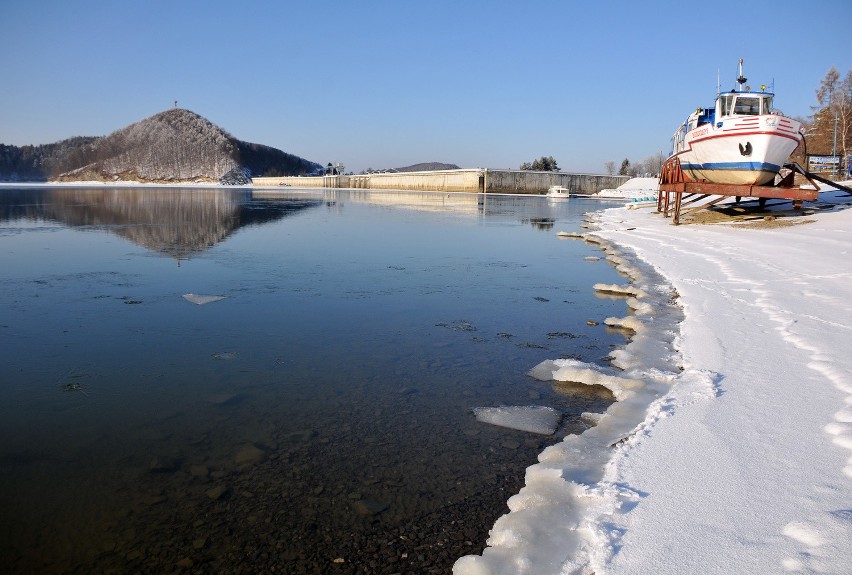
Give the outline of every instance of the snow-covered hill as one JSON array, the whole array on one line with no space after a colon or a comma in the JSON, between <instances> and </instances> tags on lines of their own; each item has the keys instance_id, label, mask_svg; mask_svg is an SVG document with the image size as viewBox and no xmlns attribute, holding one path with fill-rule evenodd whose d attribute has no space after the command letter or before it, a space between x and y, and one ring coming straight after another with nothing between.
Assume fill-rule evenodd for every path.
<instances>
[{"instance_id":1,"label":"snow-covered hill","mask_svg":"<svg viewBox=\"0 0 852 575\"><path fill-rule=\"evenodd\" d=\"M55 145L19 148L4 146L4 153L0 159L0 180L111 181L167 182L219 182L229 184L247 183L249 176L303 175L319 171L321 165L270 147L241 141L201 116L188 110L175 108L154 115L103 137L66 140L58 154Z\"/></svg>"}]
</instances>

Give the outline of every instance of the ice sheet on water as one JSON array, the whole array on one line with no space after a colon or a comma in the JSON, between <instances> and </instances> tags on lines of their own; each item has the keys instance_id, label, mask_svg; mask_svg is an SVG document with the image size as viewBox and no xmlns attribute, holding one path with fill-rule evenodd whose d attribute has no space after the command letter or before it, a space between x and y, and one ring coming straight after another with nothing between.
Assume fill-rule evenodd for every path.
<instances>
[{"instance_id":1,"label":"ice sheet on water","mask_svg":"<svg viewBox=\"0 0 852 575\"><path fill-rule=\"evenodd\" d=\"M484 407L474 408L473 411L478 421L512 429L545 435L552 435L556 430L563 415L555 409L543 406L501 406L499 407Z\"/></svg>"},{"instance_id":2,"label":"ice sheet on water","mask_svg":"<svg viewBox=\"0 0 852 575\"><path fill-rule=\"evenodd\" d=\"M225 296L209 295L202 295L190 293L181 296L188 301L195 304L200 305L211 303L225 299Z\"/></svg>"}]
</instances>

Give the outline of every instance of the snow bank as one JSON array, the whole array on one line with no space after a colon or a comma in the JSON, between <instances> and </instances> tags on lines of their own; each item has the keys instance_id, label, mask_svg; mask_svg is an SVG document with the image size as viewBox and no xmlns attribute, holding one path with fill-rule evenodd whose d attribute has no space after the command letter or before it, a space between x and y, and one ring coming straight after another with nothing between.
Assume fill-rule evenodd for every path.
<instances>
[{"instance_id":1,"label":"snow bank","mask_svg":"<svg viewBox=\"0 0 852 575\"><path fill-rule=\"evenodd\" d=\"M647 209L609 209L596 221L595 241L608 251L616 242L632 271L631 280L648 295L628 302L635 318L645 326L634 334L629 345L612 353L611 369L563 359L546 361L532 368L534 377L590 382L609 386L619 399L602 415L583 414L595 426L542 451L538 463L527 469L525 487L508 501L510 512L496 521L482 555L462 557L452 569L455 575L707 573L848 573L852 547L852 353L848 353L852 324L852 275L848 263L852 241L852 210L847 196L821 196L819 206L806 206L808 224L760 229L724 225L675 227ZM845 204L833 210L832 201Z\"/></svg>"},{"instance_id":2,"label":"snow bank","mask_svg":"<svg viewBox=\"0 0 852 575\"><path fill-rule=\"evenodd\" d=\"M605 189L592 196L604 198L624 198L631 199L656 198L659 188L659 179L655 177L636 177L629 180L615 189Z\"/></svg>"}]
</instances>

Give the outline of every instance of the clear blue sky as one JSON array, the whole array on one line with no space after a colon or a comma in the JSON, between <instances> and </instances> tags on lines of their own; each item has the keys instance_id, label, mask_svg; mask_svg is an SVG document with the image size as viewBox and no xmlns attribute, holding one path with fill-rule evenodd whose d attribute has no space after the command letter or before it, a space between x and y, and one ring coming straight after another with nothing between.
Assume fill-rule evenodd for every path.
<instances>
[{"instance_id":1,"label":"clear blue sky","mask_svg":"<svg viewBox=\"0 0 852 575\"><path fill-rule=\"evenodd\" d=\"M601 173L607 160L641 160L657 152L669 152L669 136L692 109L712 104L719 70L723 89L732 88L738 58L745 58L746 74L754 86L775 81L777 106L790 116L809 116L819 82L833 64L843 76L852 66L852 0L754 0L750 2L625 1L553 2L454 1L208 1L1 0L0 15L3 48L0 57L0 144L45 144L76 135L104 135L178 104L203 116L243 140L270 145L320 163L341 162L354 171L437 161L468 167L513 168L544 155L554 156L562 170Z\"/></svg>"}]
</instances>

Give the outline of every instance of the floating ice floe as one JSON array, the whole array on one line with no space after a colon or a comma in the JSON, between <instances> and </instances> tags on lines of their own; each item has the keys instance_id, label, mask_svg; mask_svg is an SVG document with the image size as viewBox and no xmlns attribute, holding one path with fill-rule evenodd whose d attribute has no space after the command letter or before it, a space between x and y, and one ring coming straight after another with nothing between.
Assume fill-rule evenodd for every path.
<instances>
[{"instance_id":1,"label":"floating ice floe","mask_svg":"<svg viewBox=\"0 0 852 575\"><path fill-rule=\"evenodd\" d=\"M545 435L552 435L556 430L562 418L562 414L553 408L542 406L501 406L499 407L481 407L472 409L477 420L486 423L503 427Z\"/></svg>"},{"instance_id":2,"label":"floating ice floe","mask_svg":"<svg viewBox=\"0 0 852 575\"><path fill-rule=\"evenodd\" d=\"M220 300L225 299L225 296L207 295L202 295L189 293L182 296L185 300L198 305L202 305L215 302Z\"/></svg>"}]
</instances>

